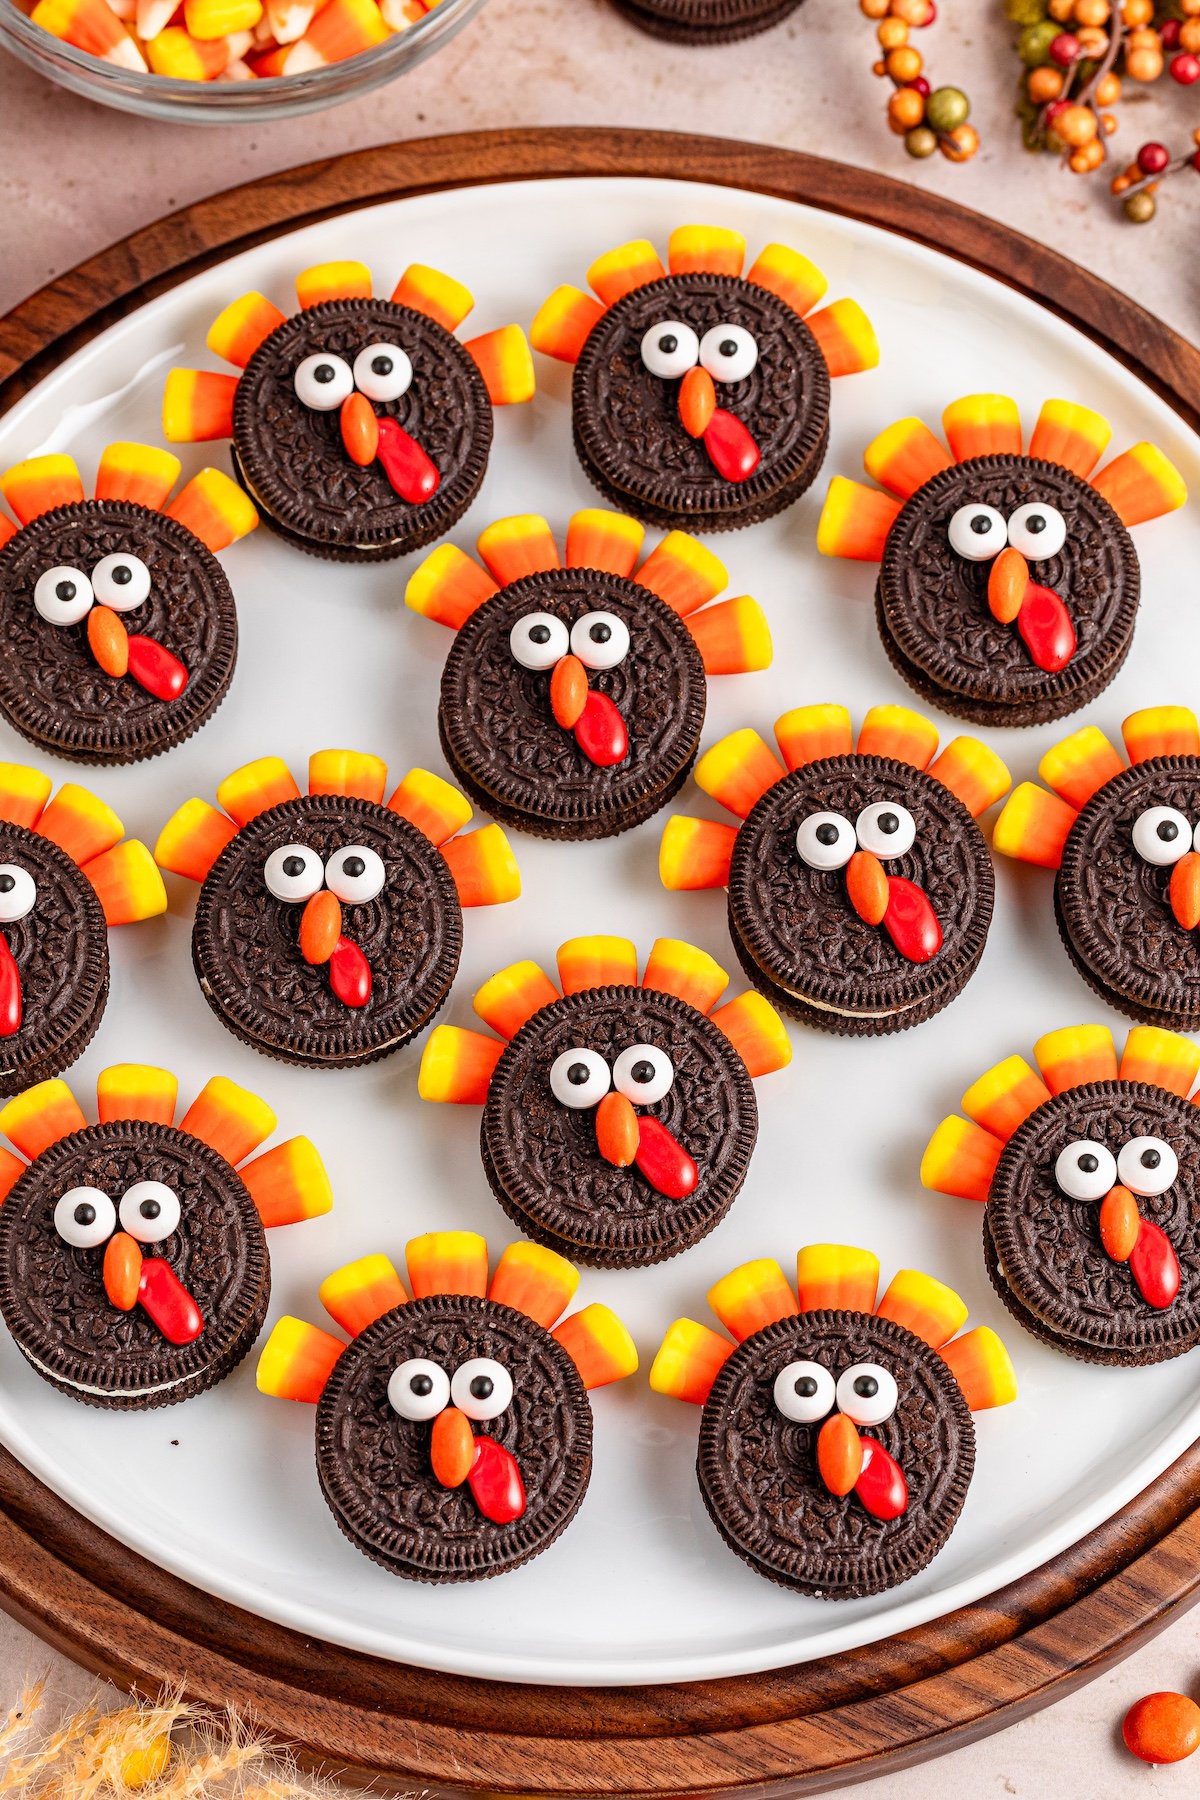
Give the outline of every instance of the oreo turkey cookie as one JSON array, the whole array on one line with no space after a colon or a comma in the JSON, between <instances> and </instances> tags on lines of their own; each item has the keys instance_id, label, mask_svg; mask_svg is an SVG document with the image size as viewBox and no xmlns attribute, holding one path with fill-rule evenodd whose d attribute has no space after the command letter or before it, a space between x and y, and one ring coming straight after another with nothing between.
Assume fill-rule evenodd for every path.
<instances>
[{"instance_id":1,"label":"oreo turkey cookie","mask_svg":"<svg viewBox=\"0 0 1200 1800\"><path fill-rule=\"evenodd\" d=\"M725 44L753 36L780 23L797 10L803 0L613 0L617 10L647 33L671 42L686 44Z\"/></svg>"},{"instance_id":2,"label":"oreo turkey cookie","mask_svg":"<svg viewBox=\"0 0 1200 1800\"><path fill-rule=\"evenodd\" d=\"M738 673L769 666L772 643L763 610L749 595L711 604L729 579L723 565L694 538L675 532L638 564L644 530L627 516L593 510L577 513L569 524L562 563L548 522L532 514L498 521L479 538L480 564L448 544L434 551L410 578L405 598L412 609L456 630L443 673L438 716L440 740L448 762L469 795L505 824L553 839L590 840L629 830L651 816L683 785L698 748L706 707L708 674Z\"/></svg>"},{"instance_id":3,"label":"oreo turkey cookie","mask_svg":"<svg viewBox=\"0 0 1200 1800\"><path fill-rule=\"evenodd\" d=\"M901 1270L876 1305L879 1263L870 1252L826 1243L799 1251L796 1290L771 1258L747 1263L715 1284L707 1298L729 1338L687 1318L669 1328L649 1374L654 1391L701 1406L697 1474L704 1506L723 1540L755 1572L793 1591L829 1600L861 1598L891 1589L921 1571L943 1547L959 1517L975 1467L973 1411L1008 1403L1017 1395L1012 1366L1001 1340L986 1326L958 1335L967 1317L967 1306L950 1288L916 1270Z\"/></svg>"}]
</instances>

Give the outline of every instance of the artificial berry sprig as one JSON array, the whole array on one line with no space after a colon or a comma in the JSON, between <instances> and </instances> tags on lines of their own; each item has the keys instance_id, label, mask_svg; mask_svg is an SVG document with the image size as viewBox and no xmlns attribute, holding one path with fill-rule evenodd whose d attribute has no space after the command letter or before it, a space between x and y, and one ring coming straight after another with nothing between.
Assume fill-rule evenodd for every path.
<instances>
[{"instance_id":1,"label":"artificial berry sprig","mask_svg":"<svg viewBox=\"0 0 1200 1800\"><path fill-rule=\"evenodd\" d=\"M889 129L903 137L906 151L915 158L924 158L938 150L952 162L964 163L976 154L980 141L976 129L968 123L971 102L961 88L946 86L934 89L923 72L924 57L909 41L910 30L927 28L937 17L936 0L859 0L860 11L876 23L876 36L882 55L872 66L875 76L891 80L892 90L886 107Z\"/></svg>"},{"instance_id":2,"label":"artificial berry sprig","mask_svg":"<svg viewBox=\"0 0 1200 1800\"><path fill-rule=\"evenodd\" d=\"M1165 145L1156 141L1149 141L1141 146L1134 162L1111 181L1111 192L1122 200L1124 215L1133 223L1150 222L1157 210L1156 193L1161 181L1187 170L1200 173L1200 128L1192 134L1192 148L1180 155L1173 157Z\"/></svg>"}]
</instances>

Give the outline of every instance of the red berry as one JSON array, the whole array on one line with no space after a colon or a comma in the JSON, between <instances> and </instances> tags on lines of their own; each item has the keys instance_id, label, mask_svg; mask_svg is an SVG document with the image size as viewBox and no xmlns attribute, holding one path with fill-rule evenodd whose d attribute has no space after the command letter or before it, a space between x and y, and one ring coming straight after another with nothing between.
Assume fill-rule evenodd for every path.
<instances>
[{"instance_id":1,"label":"red berry","mask_svg":"<svg viewBox=\"0 0 1200 1800\"><path fill-rule=\"evenodd\" d=\"M1182 24L1182 20L1175 18L1169 18L1163 22L1159 30L1162 47L1168 50L1176 48L1179 42Z\"/></svg>"},{"instance_id":2,"label":"red berry","mask_svg":"<svg viewBox=\"0 0 1200 1800\"><path fill-rule=\"evenodd\" d=\"M1174 80L1182 85L1189 86L1200 80L1200 58L1190 53L1182 53L1173 58L1169 66L1170 73Z\"/></svg>"},{"instance_id":3,"label":"red berry","mask_svg":"<svg viewBox=\"0 0 1200 1800\"><path fill-rule=\"evenodd\" d=\"M1170 158L1167 148L1159 142L1151 141L1143 145L1137 153L1137 162L1140 169L1145 175L1154 175L1163 171L1169 162Z\"/></svg>"},{"instance_id":4,"label":"red berry","mask_svg":"<svg viewBox=\"0 0 1200 1800\"><path fill-rule=\"evenodd\" d=\"M1078 60L1082 52L1082 47L1079 40L1073 33L1064 32L1058 34L1050 43L1048 53L1051 59L1061 67L1068 67Z\"/></svg>"},{"instance_id":5,"label":"red berry","mask_svg":"<svg viewBox=\"0 0 1200 1800\"><path fill-rule=\"evenodd\" d=\"M937 15L937 9L936 0L929 0L929 6L927 15L923 23L923 28L931 25L936 21Z\"/></svg>"},{"instance_id":6,"label":"red berry","mask_svg":"<svg viewBox=\"0 0 1200 1800\"><path fill-rule=\"evenodd\" d=\"M913 89L923 97L927 98L931 90L929 81L924 76L918 76L904 85Z\"/></svg>"},{"instance_id":7,"label":"red berry","mask_svg":"<svg viewBox=\"0 0 1200 1800\"><path fill-rule=\"evenodd\" d=\"M1196 150L1191 160L1191 166L1200 173L1200 150Z\"/></svg>"},{"instance_id":8,"label":"red berry","mask_svg":"<svg viewBox=\"0 0 1200 1800\"><path fill-rule=\"evenodd\" d=\"M1045 106L1044 121L1048 127L1052 127L1056 118L1073 103L1063 99L1059 99Z\"/></svg>"}]
</instances>

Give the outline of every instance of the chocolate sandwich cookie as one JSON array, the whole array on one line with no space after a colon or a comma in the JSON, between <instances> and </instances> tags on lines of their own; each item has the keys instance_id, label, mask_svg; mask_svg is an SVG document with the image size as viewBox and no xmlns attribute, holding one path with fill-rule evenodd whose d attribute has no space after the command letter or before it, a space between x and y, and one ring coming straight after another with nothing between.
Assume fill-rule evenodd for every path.
<instances>
[{"instance_id":1,"label":"chocolate sandwich cookie","mask_svg":"<svg viewBox=\"0 0 1200 1800\"><path fill-rule=\"evenodd\" d=\"M1144 1022L1186 1030L1200 1026L1200 855L1194 846L1200 823L1200 725L1191 709L1167 705L1130 714L1122 726L1130 766L1097 726L1085 727L1046 753L1038 768L1050 791L1028 782L1016 789L997 821L994 846L1005 855L1056 869L1054 912L1062 940L1079 974L1095 992L1119 1011Z\"/></svg>"},{"instance_id":2,"label":"chocolate sandwich cookie","mask_svg":"<svg viewBox=\"0 0 1200 1800\"><path fill-rule=\"evenodd\" d=\"M217 790L228 819L196 799L185 804L164 827L154 852L161 866L201 882L192 938L193 963L203 995L218 1018L244 1043L278 1059L320 1068L368 1063L394 1051L417 1034L443 1005L458 967L462 944L462 907L516 898L520 878L501 828L494 825L459 835L472 810L457 790L424 770L411 770L385 805L387 767L377 758L356 752L324 751L310 758L308 795L303 795L282 761L267 757L236 772Z\"/></svg>"},{"instance_id":3,"label":"chocolate sandwich cookie","mask_svg":"<svg viewBox=\"0 0 1200 1800\"><path fill-rule=\"evenodd\" d=\"M109 994L108 927L150 917L165 910L166 897L160 875L143 843L123 839L122 821L100 800L72 782L51 799L52 781L39 771L12 763L0 765L0 1095L10 1095L62 1072L82 1054L100 1024Z\"/></svg>"},{"instance_id":4,"label":"chocolate sandwich cookie","mask_svg":"<svg viewBox=\"0 0 1200 1800\"><path fill-rule=\"evenodd\" d=\"M735 1343L686 1318L670 1327L649 1374L655 1391L702 1405L696 1473L705 1505L722 1539L756 1572L784 1587L825 1600L859 1598L895 1587L923 1569L945 1544L961 1511L975 1466L975 1434L971 1412L1015 1399L1015 1379L1004 1345L986 1326L956 1337L968 1314L964 1302L943 1284L913 1269L899 1272L876 1307L879 1261L865 1250L821 1244L799 1251L797 1295L776 1262L763 1258L733 1271L709 1291L709 1302Z\"/></svg>"},{"instance_id":5,"label":"chocolate sandwich cookie","mask_svg":"<svg viewBox=\"0 0 1200 1800\"><path fill-rule=\"evenodd\" d=\"M756 995L744 995L708 1016L729 978L704 952L672 939L656 942L639 986L636 947L623 939L580 938L562 945L558 954L559 990L533 962L519 963L497 973L474 997L474 1011L508 1041L502 1046L478 1032L440 1025L426 1042L419 1087L424 1099L482 1104L481 1151L485 1174L501 1207L531 1237L586 1264L636 1268L688 1250L720 1222L742 1186L758 1132L752 1078L787 1063L791 1051L777 1014Z\"/></svg>"},{"instance_id":6,"label":"chocolate sandwich cookie","mask_svg":"<svg viewBox=\"0 0 1200 1800\"><path fill-rule=\"evenodd\" d=\"M749 595L710 605L728 579L725 569L698 541L673 533L636 568L643 538L642 526L622 515L592 510L576 514L568 527L564 567L548 523L534 514L498 521L477 541L483 567L451 546L440 546L414 573L405 592L408 606L458 632L443 672L438 719L443 752L468 794L506 824L551 838L580 840L607 836L635 827L659 809L683 784L699 745L706 704L706 675L764 668L771 662L771 639L763 611Z\"/></svg>"},{"instance_id":7,"label":"chocolate sandwich cookie","mask_svg":"<svg viewBox=\"0 0 1200 1800\"><path fill-rule=\"evenodd\" d=\"M240 1163L274 1128L274 1117L259 1099L220 1079L210 1082L178 1127L173 1124L176 1082L166 1071L122 1064L100 1074L98 1091L100 1123L89 1126L65 1084L54 1082L28 1091L0 1110L0 1130L32 1161L13 1174L0 1214L0 1314L25 1358L53 1387L88 1405L137 1411L185 1400L224 1379L246 1355L264 1323L270 1292L270 1269L264 1227L317 1215L332 1204L326 1174L314 1148L306 1139L293 1139L238 1171L229 1157Z\"/></svg>"},{"instance_id":8,"label":"chocolate sandwich cookie","mask_svg":"<svg viewBox=\"0 0 1200 1800\"><path fill-rule=\"evenodd\" d=\"M190 737L221 705L235 670L238 635L234 595L214 554L256 525L256 511L234 484L216 470L203 470L167 505L180 465L167 451L119 442L103 452L93 499L86 499L78 471L69 456L35 456L0 476L0 486L21 523L0 551L0 711L21 734L48 752L91 764L129 764L166 750Z\"/></svg>"},{"instance_id":9,"label":"chocolate sandwich cookie","mask_svg":"<svg viewBox=\"0 0 1200 1800\"><path fill-rule=\"evenodd\" d=\"M1114 1366L1138 1366L1179 1356L1200 1343L1200 1116L1187 1097L1200 1066L1200 1049L1190 1040L1157 1028L1135 1027L1119 1064L1112 1038L1103 1026L1081 1026L1050 1033L1035 1046L1037 1074L1019 1057L1010 1057L976 1081L963 1100L971 1120L947 1119L930 1140L921 1168L925 1186L986 1201L983 1232L985 1265L1002 1301L1033 1335L1078 1359Z\"/></svg>"},{"instance_id":10,"label":"chocolate sandwich cookie","mask_svg":"<svg viewBox=\"0 0 1200 1800\"><path fill-rule=\"evenodd\" d=\"M671 42L690 44L723 44L749 37L780 23L799 7L803 0L613 0L617 10L647 33Z\"/></svg>"},{"instance_id":11,"label":"chocolate sandwich cookie","mask_svg":"<svg viewBox=\"0 0 1200 1800\"><path fill-rule=\"evenodd\" d=\"M164 429L173 442L228 435L234 472L274 530L302 550L330 559L365 562L391 559L426 545L446 532L471 505L483 480L493 437L493 407L532 397L533 372L525 335L513 325L460 344L453 332L475 303L465 287L438 272L415 264L405 273L391 298L372 297L370 272L360 263L339 262L308 269L296 281L300 310L288 317L260 294L246 295L226 308L208 333L208 345L242 371L237 377L185 370L172 371L164 398Z\"/></svg>"},{"instance_id":12,"label":"chocolate sandwich cookie","mask_svg":"<svg viewBox=\"0 0 1200 1800\"><path fill-rule=\"evenodd\" d=\"M901 707L879 707L868 713L855 746L846 709L825 705L798 708L777 720L776 735L787 772L754 731L737 731L708 750L696 768L697 785L743 819L737 829L683 816L669 819L661 842L660 873L669 889L727 886L730 936L746 974L781 1010L820 1028L846 1035L882 1034L922 1023L954 999L978 966L990 925L994 892L991 858L976 818L1008 789L1008 772L992 751L974 739L957 738L935 759L938 736L932 723Z\"/></svg>"},{"instance_id":13,"label":"chocolate sandwich cookie","mask_svg":"<svg viewBox=\"0 0 1200 1800\"><path fill-rule=\"evenodd\" d=\"M1128 528L1182 505L1187 493L1177 470L1151 444L1138 444L1093 474L1111 434L1106 421L1085 408L1054 399L1045 403L1026 451L1015 401L996 395L972 395L950 403L942 417L950 453L918 419L904 419L881 433L864 454L865 465L887 494L835 476L820 521L817 546L824 554L880 562L875 608L883 645L894 667L925 700L974 722L1022 726L1060 718L1090 701L1115 678L1131 647L1140 595L1140 567Z\"/></svg>"},{"instance_id":14,"label":"chocolate sandwich cookie","mask_svg":"<svg viewBox=\"0 0 1200 1800\"><path fill-rule=\"evenodd\" d=\"M667 270L647 241L626 244L598 259L587 274L598 301L574 288L560 287L543 306L530 330L534 348L573 364L572 415L575 446L586 475L611 503L657 525L715 531L756 524L791 505L813 483L829 440L829 377L875 366L879 353L871 325L855 302L843 299L814 312L826 279L807 258L783 245L769 245L744 277L745 242L739 233L718 227L684 226L671 235Z\"/></svg>"},{"instance_id":15,"label":"chocolate sandwich cookie","mask_svg":"<svg viewBox=\"0 0 1200 1800\"><path fill-rule=\"evenodd\" d=\"M408 1289L386 1257L372 1254L337 1271L322 1284L320 1298L334 1320L353 1336L349 1345L295 1318L279 1321L260 1358L257 1386L266 1394L316 1403L316 1474L338 1527L355 1547L395 1575L428 1582L473 1581L514 1569L548 1547L571 1522L583 1501L592 1467L592 1417L588 1389L633 1373L637 1354L623 1326L607 1308L593 1304L556 1325L579 1280L572 1266L551 1252L523 1243L509 1246L489 1283L486 1243L471 1232L437 1232L412 1240L407 1247Z\"/></svg>"}]
</instances>

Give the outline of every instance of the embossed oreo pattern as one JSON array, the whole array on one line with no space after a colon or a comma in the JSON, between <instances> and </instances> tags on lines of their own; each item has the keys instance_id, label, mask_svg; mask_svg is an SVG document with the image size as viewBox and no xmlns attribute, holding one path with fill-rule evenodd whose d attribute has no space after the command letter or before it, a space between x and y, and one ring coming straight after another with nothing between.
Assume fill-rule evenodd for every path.
<instances>
[{"instance_id":1,"label":"embossed oreo pattern","mask_svg":"<svg viewBox=\"0 0 1200 1800\"><path fill-rule=\"evenodd\" d=\"M760 1573L781 1585L821 1598L848 1598L877 1593L908 1579L927 1564L946 1541L960 1513L973 1472L975 1438L971 1415L950 1371L936 1353L904 1327L860 1313L822 1310L780 1320L746 1339L721 1368L702 1413L697 1468L702 1494L714 1523L732 1549ZM773 1399L774 1378L789 1362L800 1359L818 1361L835 1377L859 1361L877 1362L895 1375L898 1405L890 1419L861 1433L880 1442L903 1470L910 1498L906 1512L893 1522L874 1519L854 1496L837 1497L827 1491L816 1467L816 1444L821 1424L796 1424L779 1414Z\"/></svg>"},{"instance_id":2,"label":"embossed oreo pattern","mask_svg":"<svg viewBox=\"0 0 1200 1800\"><path fill-rule=\"evenodd\" d=\"M453 525L471 503L483 478L492 439L492 409L481 374L465 348L443 326L408 308L380 298L327 301L287 319L257 348L237 386L234 410L235 471L273 524L302 548L336 558L372 560L394 557L433 541ZM317 412L304 406L293 391L294 370L307 356L325 350L352 364L359 351L376 340L398 344L410 356L415 374L407 392L395 402L372 402L376 415L392 417L415 438L439 470L440 483L432 499L414 507L396 494L378 462L362 468L351 461L341 442L339 411Z\"/></svg>"},{"instance_id":3,"label":"embossed oreo pattern","mask_svg":"<svg viewBox=\"0 0 1200 1800\"><path fill-rule=\"evenodd\" d=\"M1102 690L1115 675L1129 649L1140 593L1140 571L1132 540L1111 505L1094 489L1063 467L1032 458L999 455L971 459L934 475L905 503L888 535L877 583L877 612L886 647L898 670L925 695L931 689L950 710L974 719L1026 724L1062 717ZM986 589L992 562L971 562L951 551L947 535L950 518L960 506L973 502L993 505L1007 518L1018 506L1040 499L1058 508L1067 524L1067 540L1058 555L1030 565L1032 579L1059 592L1071 616L1079 645L1066 669L1050 674L1035 667L1014 626L999 623L988 610Z\"/></svg>"},{"instance_id":4,"label":"embossed oreo pattern","mask_svg":"<svg viewBox=\"0 0 1200 1800\"><path fill-rule=\"evenodd\" d=\"M247 1190L235 1171L208 1146L175 1128L139 1121L122 1121L79 1130L49 1147L12 1188L0 1212L0 1311L19 1348L50 1380L91 1405L137 1410L185 1399L224 1378L248 1351L264 1322L271 1287L264 1230ZM103 1286L103 1249L75 1250L58 1237L53 1217L56 1201L73 1186L96 1186L118 1206L127 1187L140 1180L163 1180L179 1197L182 1218L175 1232L145 1253L165 1260L195 1299L205 1323L201 1335L188 1346L171 1346L140 1306L125 1314L110 1304Z\"/></svg>"},{"instance_id":5,"label":"embossed oreo pattern","mask_svg":"<svg viewBox=\"0 0 1200 1800\"><path fill-rule=\"evenodd\" d=\"M22 826L0 820L0 862L21 867L33 877L37 892L34 908L21 920L0 924L0 932L17 965L22 987L23 1023L13 1036L0 1039L0 1095L7 1096L60 1073L81 1054L100 1024L109 990L109 961L106 920L95 890L73 861L51 841Z\"/></svg>"},{"instance_id":6,"label":"embossed oreo pattern","mask_svg":"<svg viewBox=\"0 0 1200 1800\"><path fill-rule=\"evenodd\" d=\"M791 504L814 480L823 458L828 431L829 375L812 332L782 300L738 277L697 274L661 278L626 295L605 313L589 335L574 371L573 418L576 446L586 472L603 493L651 522L684 528L729 529L761 520ZM685 432L678 415L678 381L653 377L641 362L640 340L652 324L669 319L685 321L701 336L714 325L733 322L751 331L760 347L757 368L742 382L718 385L718 404L743 420L760 448L761 462L746 482L733 483L716 474L703 443Z\"/></svg>"},{"instance_id":7,"label":"embossed oreo pattern","mask_svg":"<svg viewBox=\"0 0 1200 1800\"><path fill-rule=\"evenodd\" d=\"M546 1006L524 1025L503 1052L489 1087L480 1140L486 1173L501 1206L528 1235L574 1259L605 1267L639 1266L663 1260L691 1246L716 1226L740 1190L757 1135L757 1110L751 1080L739 1056L718 1028L691 1006L673 996L632 987L613 986L582 991ZM596 1050L612 1065L623 1050L637 1043L651 1043L671 1056L674 1084L660 1102L636 1110L660 1120L696 1162L700 1177L690 1197L674 1201L658 1194L635 1167L617 1169L602 1157L595 1142L595 1109L570 1109L555 1099L548 1084L551 1065L562 1051L582 1046Z\"/></svg>"},{"instance_id":8,"label":"embossed oreo pattern","mask_svg":"<svg viewBox=\"0 0 1200 1800\"><path fill-rule=\"evenodd\" d=\"M213 715L229 687L237 655L237 617L232 590L218 561L201 541L179 523L140 505L114 501L87 501L54 509L22 528L0 553L0 709L19 732L48 752L95 765L128 763L159 753L186 739ZM150 694L130 676L116 679L101 671L87 643L87 618L72 626L53 626L36 612L32 592L42 572L59 565L78 568L89 577L100 558L118 551L138 556L150 568L151 590L146 602L120 616L129 633L148 636L171 651L189 670L188 686L177 700L165 702Z\"/></svg>"},{"instance_id":9,"label":"embossed oreo pattern","mask_svg":"<svg viewBox=\"0 0 1200 1800\"><path fill-rule=\"evenodd\" d=\"M572 1520L583 1499L591 1472L592 1418L589 1399L573 1362L543 1327L505 1305L470 1295L430 1296L392 1310L369 1326L341 1355L318 1404L316 1460L321 1489L343 1532L360 1550L396 1574L432 1582L479 1579L514 1568L544 1550ZM461 1363L481 1355L499 1361L513 1378L513 1402L494 1420L474 1426L475 1433L493 1437L516 1457L528 1502L521 1519L498 1525L482 1516L466 1484L453 1490L439 1484L430 1467L431 1423L400 1419L387 1400L387 1383L395 1368L412 1357L433 1359L451 1376Z\"/></svg>"},{"instance_id":10,"label":"embossed oreo pattern","mask_svg":"<svg viewBox=\"0 0 1200 1800\"><path fill-rule=\"evenodd\" d=\"M318 1066L344 1066L384 1056L412 1038L443 1004L457 969L462 940L461 908L448 866L438 850L407 821L380 805L358 799L327 795L304 797L267 809L243 828L222 853L202 885L193 930L193 960L204 996L223 1023L250 1045L280 1059ZM311 847L325 861L340 847L361 843L379 853L388 878L374 901L343 905L343 934L359 945L372 969L372 995L365 1008L347 1008L332 992L327 968L307 965L297 944L304 904L288 904L269 894L262 875L271 851L293 842Z\"/></svg>"},{"instance_id":11,"label":"embossed oreo pattern","mask_svg":"<svg viewBox=\"0 0 1200 1800\"><path fill-rule=\"evenodd\" d=\"M803 0L613 0L618 10L650 34L672 42L716 45L740 40L772 27L797 9Z\"/></svg>"},{"instance_id":12,"label":"embossed oreo pattern","mask_svg":"<svg viewBox=\"0 0 1200 1800\"><path fill-rule=\"evenodd\" d=\"M1007 1143L997 1166L985 1212L984 1230L998 1263L996 1288L1023 1324L1028 1313L1062 1350L1088 1361L1140 1364L1176 1357L1200 1341L1200 1110L1167 1091L1136 1082L1109 1080L1074 1087L1036 1109ZM1090 1138L1107 1146L1116 1157L1124 1143L1141 1134L1162 1138L1180 1160L1177 1180L1162 1196L1137 1199L1139 1212L1169 1236L1181 1269L1181 1288L1171 1308L1157 1311L1141 1298L1126 1265L1112 1262L1099 1243L1098 1204L1072 1200L1056 1186L1053 1167L1060 1150L1077 1139Z\"/></svg>"},{"instance_id":13,"label":"embossed oreo pattern","mask_svg":"<svg viewBox=\"0 0 1200 1800\"><path fill-rule=\"evenodd\" d=\"M567 569L540 573L511 584L481 606L457 634L442 677L439 726L453 770L506 823L547 835L577 838L602 836L628 829L651 815L686 777L698 749L705 714L706 680L699 651L685 624L661 599L633 581L596 571ZM613 768L596 767L553 718L549 695L551 672L526 670L512 656L508 638L513 625L528 612L542 611L560 618L568 628L588 612L610 610L629 626L630 652L614 669L588 671L589 689L609 695L625 721L630 743L628 758Z\"/></svg>"}]
</instances>

